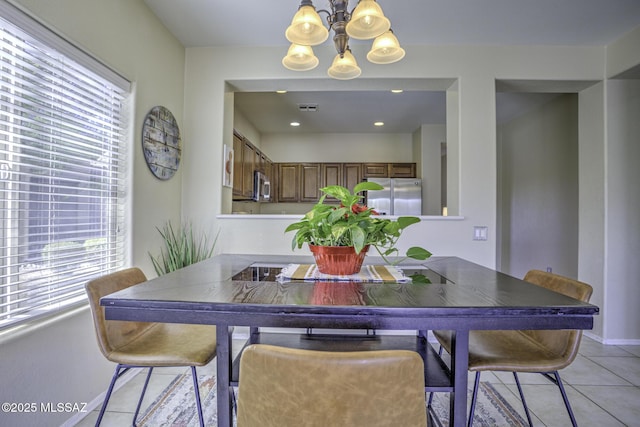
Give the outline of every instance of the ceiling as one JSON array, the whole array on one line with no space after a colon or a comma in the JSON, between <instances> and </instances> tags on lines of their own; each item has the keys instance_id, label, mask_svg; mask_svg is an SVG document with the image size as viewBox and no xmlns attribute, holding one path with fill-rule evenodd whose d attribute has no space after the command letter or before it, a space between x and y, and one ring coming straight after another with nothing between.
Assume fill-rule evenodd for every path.
<instances>
[{"instance_id":1,"label":"ceiling","mask_svg":"<svg viewBox=\"0 0 640 427\"><path fill-rule=\"evenodd\" d=\"M402 45L540 45L605 46L640 24L640 0L378 0ZM413 132L420 124L445 123L444 93L438 89L419 87L396 95L386 90L348 92L331 88L288 92L284 95L244 88L236 97L236 106L259 131L265 133L298 132ZM143 0L185 47L212 46L282 46L283 57L289 44L283 34L299 4L300 0ZM512 88L498 95L498 120L502 121L549 99L552 95L541 93L524 97ZM300 112L297 104L319 104L316 112ZM328 0L314 0L317 9L328 9ZM375 120L385 121L385 127L372 129ZM301 128L291 128L288 123L295 120L302 122ZM371 42L351 40L352 45ZM351 10L356 3L352 0Z\"/></svg>"}]
</instances>

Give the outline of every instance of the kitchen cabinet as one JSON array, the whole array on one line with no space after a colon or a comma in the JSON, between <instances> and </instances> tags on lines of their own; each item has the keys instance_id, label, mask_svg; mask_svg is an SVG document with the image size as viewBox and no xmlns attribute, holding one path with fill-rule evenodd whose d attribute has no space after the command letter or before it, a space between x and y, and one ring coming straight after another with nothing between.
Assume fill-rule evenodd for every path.
<instances>
[{"instance_id":1,"label":"kitchen cabinet","mask_svg":"<svg viewBox=\"0 0 640 427\"><path fill-rule=\"evenodd\" d=\"M232 192L233 196L233 200L249 200L253 198L254 182L254 171L260 171L266 174L269 179L272 179L272 174L273 164L269 158L252 144L250 141L234 130L233 139L234 161L233 188Z\"/></svg>"},{"instance_id":2,"label":"kitchen cabinet","mask_svg":"<svg viewBox=\"0 0 640 427\"><path fill-rule=\"evenodd\" d=\"M416 178L416 163L365 163L363 166L363 178Z\"/></svg>"},{"instance_id":3,"label":"kitchen cabinet","mask_svg":"<svg viewBox=\"0 0 640 427\"><path fill-rule=\"evenodd\" d=\"M275 163L271 166L278 171L276 180L272 180L277 197L276 202L317 202L323 193L319 189L330 185L341 185L351 190L365 178L374 177L415 177L416 163L286 163ZM327 202L337 202L336 200L328 197Z\"/></svg>"},{"instance_id":4,"label":"kitchen cabinet","mask_svg":"<svg viewBox=\"0 0 640 427\"><path fill-rule=\"evenodd\" d=\"M342 185L351 190L355 187L354 186L363 180L362 167L362 163L345 163L342 165L343 177L343 183Z\"/></svg>"},{"instance_id":5,"label":"kitchen cabinet","mask_svg":"<svg viewBox=\"0 0 640 427\"><path fill-rule=\"evenodd\" d=\"M364 163L363 166L363 178L385 178L389 177L389 168L387 163Z\"/></svg>"},{"instance_id":6,"label":"kitchen cabinet","mask_svg":"<svg viewBox=\"0 0 640 427\"><path fill-rule=\"evenodd\" d=\"M278 173L277 174L277 202L300 202L300 195L299 187L300 185L299 164L279 163L277 166Z\"/></svg>"},{"instance_id":7,"label":"kitchen cabinet","mask_svg":"<svg viewBox=\"0 0 640 427\"><path fill-rule=\"evenodd\" d=\"M242 193L241 195L243 199L251 199L253 195L254 178L256 149L246 138L243 142L242 151L242 173L243 177L242 184Z\"/></svg>"},{"instance_id":8,"label":"kitchen cabinet","mask_svg":"<svg viewBox=\"0 0 640 427\"><path fill-rule=\"evenodd\" d=\"M391 163L389 166L389 178L416 178L416 163Z\"/></svg>"},{"instance_id":9,"label":"kitchen cabinet","mask_svg":"<svg viewBox=\"0 0 640 427\"><path fill-rule=\"evenodd\" d=\"M321 165L318 163L312 163L308 164L300 164L300 202L316 202L319 200L321 193L320 189L321 187Z\"/></svg>"},{"instance_id":10,"label":"kitchen cabinet","mask_svg":"<svg viewBox=\"0 0 640 427\"><path fill-rule=\"evenodd\" d=\"M233 166L234 170L233 179L233 198L236 199L242 197L243 177L242 157L243 147L243 138L238 134L234 132L233 139L233 147L234 155Z\"/></svg>"},{"instance_id":11,"label":"kitchen cabinet","mask_svg":"<svg viewBox=\"0 0 640 427\"><path fill-rule=\"evenodd\" d=\"M321 163L277 163L278 174L277 179L277 202L317 202L320 196L321 180Z\"/></svg>"}]
</instances>

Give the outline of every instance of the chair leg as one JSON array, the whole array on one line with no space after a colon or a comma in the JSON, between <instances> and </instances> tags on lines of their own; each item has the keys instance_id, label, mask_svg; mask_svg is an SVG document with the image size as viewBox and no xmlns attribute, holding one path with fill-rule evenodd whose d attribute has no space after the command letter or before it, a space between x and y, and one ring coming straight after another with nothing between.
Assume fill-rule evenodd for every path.
<instances>
[{"instance_id":1,"label":"chair leg","mask_svg":"<svg viewBox=\"0 0 640 427\"><path fill-rule=\"evenodd\" d=\"M100 425L110 398L116 381L119 377L121 370L125 368L123 365L117 364L115 371L109 386L99 414L95 426L97 427Z\"/></svg>"},{"instance_id":2,"label":"chair leg","mask_svg":"<svg viewBox=\"0 0 640 427\"><path fill-rule=\"evenodd\" d=\"M479 387L481 371L477 371L475 377L474 386L473 390L471 404L468 419L468 427L472 427L474 418L475 407L477 399L477 394Z\"/></svg>"},{"instance_id":3,"label":"chair leg","mask_svg":"<svg viewBox=\"0 0 640 427\"><path fill-rule=\"evenodd\" d=\"M205 426L204 421L202 408L198 382L197 377L196 367L192 366L191 368L193 380L194 388L195 395L200 426L203 427Z\"/></svg>"},{"instance_id":4,"label":"chair leg","mask_svg":"<svg viewBox=\"0 0 640 427\"><path fill-rule=\"evenodd\" d=\"M553 373L555 377L555 381L559 388L566 408L570 417L571 421L573 427L577 427L577 423L575 418L564 387L558 371L554 371Z\"/></svg>"},{"instance_id":5,"label":"chair leg","mask_svg":"<svg viewBox=\"0 0 640 427\"><path fill-rule=\"evenodd\" d=\"M148 367L148 371L139 400L137 404L136 410L133 417L132 426L136 427L137 424L136 424L140 408L145 395L146 391L151 375L153 371L153 367Z\"/></svg>"},{"instance_id":6,"label":"chair leg","mask_svg":"<svg viewBox=\"0 0 640 427\"><path fill-rule=\"evenodd\" d=\"M514 371L513 374L521 399L525 412L528 422L530 427L534 427L533 426L530 414L520 382L518 377L517 372Z\"/></svg>"}]
</instances>

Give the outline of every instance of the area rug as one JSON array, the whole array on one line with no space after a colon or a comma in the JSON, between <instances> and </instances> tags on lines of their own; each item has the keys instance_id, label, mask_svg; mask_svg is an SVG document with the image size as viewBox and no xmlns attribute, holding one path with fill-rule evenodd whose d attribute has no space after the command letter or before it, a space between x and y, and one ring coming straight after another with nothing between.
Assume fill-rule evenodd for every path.
<instances>
[{"instance_id":1,"label":"area rug","mask_svg":"<svg viewBox=\"0 0 640 427\"><path fill-rule=\"evenodd\" d=\"M178 375L151 405L147 409L145 413L140 417L139 426L154 427L194 427L199 425L194 395L191 371L187 370L184 374ZM474 426L480 427L525 426L526 422L495 389L490 383L481 382L474 418ZM206 426L217 426L216 398L216 380L214 376L204 375L199 377L200 391ZM434 421L437 427L448 426L449 398L448 393L435 393L431 409L438 416Z\"/></svg>"}]
</instances>

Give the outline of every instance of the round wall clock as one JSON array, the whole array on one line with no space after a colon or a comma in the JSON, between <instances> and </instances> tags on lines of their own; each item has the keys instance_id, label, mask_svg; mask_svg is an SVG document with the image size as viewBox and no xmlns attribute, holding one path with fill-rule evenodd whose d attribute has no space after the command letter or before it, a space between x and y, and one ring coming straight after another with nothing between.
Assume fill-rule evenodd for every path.
<instances>
[{"instance_id":1,"label":"round wall clock","mask_svg":"<svg viewBox=\"0 0 640 427\"><path fill-rule=\"evenodd\" d=\"M174 116L168 109L162 106L155 106L150 111L145 118L142 131L142 146L146 163L153 174L158 178L164 180L170 179L178 169L181 157L181 138L179 128Z\"/></svg>"}]
</instances>

